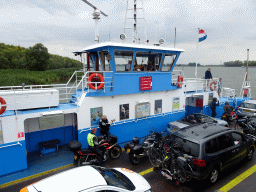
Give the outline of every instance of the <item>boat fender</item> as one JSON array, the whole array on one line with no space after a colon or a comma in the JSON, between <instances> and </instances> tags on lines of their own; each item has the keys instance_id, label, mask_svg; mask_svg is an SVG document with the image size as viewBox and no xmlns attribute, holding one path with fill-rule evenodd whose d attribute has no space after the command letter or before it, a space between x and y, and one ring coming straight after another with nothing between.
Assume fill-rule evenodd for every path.
<instances>
[{"instance_id":1,"label":"boat fender","mask_svg":"<svg viewBox=\"0 0 256 192\"><path fill-rule=\"evenodd\" d=\"M1 96L0 98L0 102L2 106L0 109L0 114L1 116L2 112L3 114L6 109L6 102Z\"/></svg>"},{"instance_id":2,"label":"boat fender","mask_svg":"<svg viewBox=\"0 0 256 192\"><path fill-rule=\"evenodd\" d=\"M98 90L101 89L104 85L104 80L103 76L98 73L94 73L90 75L88 79L88 84L90 88L96 90L94 89ZM96 87L92 85L91 81L93 77L99 77L100 78L100 82L101 82L99 86ZM97 83L96 81L95 83Z\"/></svg>"},{"instance_id":3,"label":"boat fender","mask_svg":"<svg viewBox=\"0 0 256 192\"><path fill-rule=\"evenodd\" d=\"M178 80L177 87L180 88L182 87L183 77L184 76L178 76Z\"/></svg>"},{"instance_id":4,"label":"boat fender","mask_svg":"<svg viewBox=\"0 0 256 192\"><path fill-rule=\"evenodd\" d=\"M216 89L216 87L217 83L214 81L213 80L210 84L210 90L212 91ZM213 85L215 86L212 86Z\"/></svg>"}]
</instances>

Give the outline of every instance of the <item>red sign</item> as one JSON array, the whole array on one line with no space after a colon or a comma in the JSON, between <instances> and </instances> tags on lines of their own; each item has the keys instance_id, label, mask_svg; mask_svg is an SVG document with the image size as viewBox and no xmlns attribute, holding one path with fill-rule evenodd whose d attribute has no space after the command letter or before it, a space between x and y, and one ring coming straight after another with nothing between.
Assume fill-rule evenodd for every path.
<instances>
[{"instance_id":1,"label":"red sign","mask_svg":"<svg viewBox=\"0 0 256 192\"><path fill-rule=\"evenodd\" d=\"M147 90L151 90L152 88L152 76L149 76L145 77L140 77L140 90L142 91Z\"/></svg>"},{"instance_id":2,"label":"red sign","mask_svg":"<svg viewBox=\"0 0 256 192\"><path fill-rule=\"evenodd\" d=\"M19 132L18 134L18 138L24 137L24 132Z\"/></svg>"}]
</instances>

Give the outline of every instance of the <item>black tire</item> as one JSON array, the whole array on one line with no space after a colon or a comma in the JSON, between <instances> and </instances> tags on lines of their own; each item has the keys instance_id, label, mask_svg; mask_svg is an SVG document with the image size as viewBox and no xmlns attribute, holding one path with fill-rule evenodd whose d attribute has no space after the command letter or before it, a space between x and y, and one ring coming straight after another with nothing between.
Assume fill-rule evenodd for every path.
<instances>
[{"instance_id":1,"label":"black tire","mask_svg":"<svg viewBox=\"0 0 256 192\"><path fill-rule=\"evenodd\" d=\"M254 151L252 147L248 150L247 157L248 162L249 161L252 160L253 155Z\"/></svg>"},{"instance_id":2,"label":"black tire","mask_svg":"<svg viewBox=\"0 0 256 192\"><path fill-rule=\"evenodd\" d=\"M73 163L74 167L78 167L78 160L80 159L76 159L76 161L74 158Z\"/></svg>"},{"instance_id":3,"label":"black tire","mask_svg":"<svg viewBox=\"0 0 256 192\"><path fill-rule=\"evenodd\" d=\"M163 163L161 155L161 152L157 149L153 147L151 149L150 147L149 154L149 159L153 167L157 167L159 166Z\"/></svg>"},{"instance_id":4,"label":"black tire","mask_svg":"<svg viewBox=\"0 0 256 192\"><path fill-rule=\"evenodd\" d=\"M181 164L177 163L176 163L170 167L172 167L171 171L173 175L174 173L174 175L178 182L183 183L185 183L187 180L187 175L186 171L182 166Z\"/></svg>"},{"instance_id":5,"label":"black tire","mask_svg":"<svg viewBox=\"0 0 256 192\"><path fill-rule=\"evenodd\" d=\"M132 153L129 153L129 159L131 163L131 164L136 165L138 165L140 162L141 158L136 157L135 158L134 153L130 152Z\"/></svg>"},{"instance_id":6,"label":"black tire","mask_svg":"<svg viewBox=\"0 0 256 192\"><path fill-rule=\"evenodd\" d=\"M112 147L109 152L110 153L110 157L113 159L115 159L119 158L122 152L122 150L120 146L118 145L116 145Z\"/></svg>"},{"instance_id":7,"label":"black tire","mask_svg":"<svg viewBox=\"0 0 256 192\"><path fill-rule=\"evenodd\" d=\"M219 170L217 168L213 168L210 173L209 178L208 176L208 181L212 184L216 183L218 179L219 175Z\"/></svg>"}]
</instances>

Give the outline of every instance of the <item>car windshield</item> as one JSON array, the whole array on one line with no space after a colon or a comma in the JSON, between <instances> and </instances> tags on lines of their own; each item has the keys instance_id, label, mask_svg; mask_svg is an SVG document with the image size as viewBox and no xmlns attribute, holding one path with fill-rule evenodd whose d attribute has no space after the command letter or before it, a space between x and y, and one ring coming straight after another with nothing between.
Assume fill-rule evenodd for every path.
<instances>
[{"instance_id":1,"label":"car windshield","mask_svg":"<svg viewBox=\"0 0 256 192\"><path fill-rule=\"evenodd\" d=\"M114 169L109 169L101 167L94 166L94 167L103 177L106 181L108 185L117 187L122 188L127 190L131 190L131 191L135 189L135 187L131 181L130 180L130 179L125 176L125 175L118 171Z\"/></svg>"},{"instance_id":2,"label":"car windshield","mask_svg":"<svg viewBox=\"0 0 256 192\"><path fill-rule=\"evenodd\" d=\"M173 135L172 142L172 143L175 147L176 148L183 153L185 153L185 154L197 157L199 156L199 148L200 150L199 144L195 143L185 139L181 138L177 136Z\"/></svg>"}]
</instances>

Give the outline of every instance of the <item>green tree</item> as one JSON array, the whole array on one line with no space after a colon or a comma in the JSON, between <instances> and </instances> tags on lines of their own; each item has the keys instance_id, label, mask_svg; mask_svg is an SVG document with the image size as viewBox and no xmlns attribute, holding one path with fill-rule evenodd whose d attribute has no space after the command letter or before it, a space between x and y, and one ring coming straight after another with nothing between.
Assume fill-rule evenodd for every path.
<instances>
[{"instance_id":1,"label":"green tree","mask_svg":"<svg viewBox=\"0 0 256 192\"><path fill-rule=\"evenodd\" d=\"M39 43L35 45L32 47L28 47L30 48L26 50L25 54L26 68L31 71L44 71L46 70L49 63L50 55L48 52L48 50L43 44Z\"/></svg>"}]
</instances>

